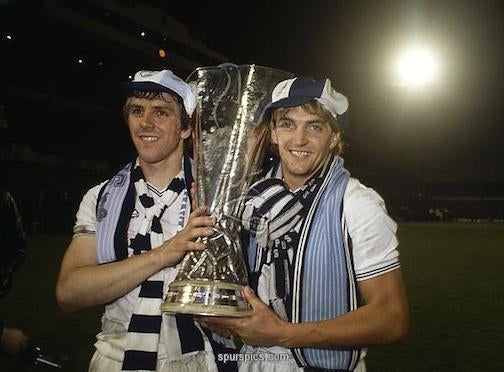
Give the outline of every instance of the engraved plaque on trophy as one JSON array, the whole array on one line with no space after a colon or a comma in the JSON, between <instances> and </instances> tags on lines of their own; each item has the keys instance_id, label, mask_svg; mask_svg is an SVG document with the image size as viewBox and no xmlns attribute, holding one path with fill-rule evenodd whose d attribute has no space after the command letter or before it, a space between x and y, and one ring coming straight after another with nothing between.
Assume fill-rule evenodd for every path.
<instances>
[{"instance_id":1,"label":"engraved plaque on trophy","mask_svg":"<svg viewBox=\"0 0 504 372\"><path fill-rule=\"evenodd\" d=\"M180 263L176 278L169 286L162 308L163 312L237 317L251 315L251 308L244 298L242 292L248 281L240 240L240 228L239 213L244 196L258 171L264 154L267 132L257 129L263 108L270 99L272 90L279 81L293 77L287 72L262 66L225 64L221 66L197 68L187 80L196 84L198 103L196 110L194 133L194 157L196 172L196 204L208 206L210 215L215 219L214 234L205 239L207 246L206 250L189 252Z\"/></svg>"}]
</instances>

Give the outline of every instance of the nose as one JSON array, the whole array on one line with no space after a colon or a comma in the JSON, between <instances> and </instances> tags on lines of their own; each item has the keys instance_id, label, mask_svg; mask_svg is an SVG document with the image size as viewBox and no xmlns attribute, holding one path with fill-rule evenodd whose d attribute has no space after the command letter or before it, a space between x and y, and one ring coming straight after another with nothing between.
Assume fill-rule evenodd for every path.
<instances>
[{"instance_id":1,"label":"nose","mask_svg":"<svg viewBox=\"0 0 504 372\"><path fill-rule=\"evenodd\" d=\"M151 128L155 126L154 119L153 115L152 114L148 109L144 114L143 116L140 124L142 128Z\"/></svg>"},{"instance_id":2,"label":"nose","mask_svg":"<svg viewBox=\"0 0 504 372\"><path fill-rule=\"evenodd\" d=\"M293 141L295 145L303 145L307 143L307 135L305 130L306 129L301 126L300 126L294 131L293 136Z\"/></svg>"}]
</instances>

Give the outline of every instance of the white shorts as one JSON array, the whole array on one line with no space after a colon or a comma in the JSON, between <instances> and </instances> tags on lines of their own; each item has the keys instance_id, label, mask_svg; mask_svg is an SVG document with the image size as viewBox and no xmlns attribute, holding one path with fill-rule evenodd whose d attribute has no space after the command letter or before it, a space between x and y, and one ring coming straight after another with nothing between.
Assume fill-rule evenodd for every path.
<instances>
[{"instance_id":1,"label":"white shorts","mask_svg":"<svg viewBox=\"0 0 504 372\"><path fill-rule=\"evenodd\" d=\"M188 355L179 360L168 361L167 359L158 359L156 370L162 372L166 371L175 372L204 372L215 371L216 367L214 360L213 353L211 356L213 368L208 369L208 358L210 357L207 352L199 352L197 353ZM122 370L122 361L118 361L105 356L98 351L96 351L91 360L89 367L89 372L118 372Z\"/></svg>"}]
</instances>

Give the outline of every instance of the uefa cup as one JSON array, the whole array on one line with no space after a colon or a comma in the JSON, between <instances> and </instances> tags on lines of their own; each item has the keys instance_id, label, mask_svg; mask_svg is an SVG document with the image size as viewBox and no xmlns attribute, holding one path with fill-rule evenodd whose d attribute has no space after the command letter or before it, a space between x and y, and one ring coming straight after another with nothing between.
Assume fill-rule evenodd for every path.
<instances>
[{"instance_id":1,"label":"uefa cup","mask_svg":"<svg viewBox=\"0 0 504 372\"><path fill-rule=\"evenodd\" d=\"M225 64L218 66L198 68L188 77L188 82L196 84L198 103L195 115L194 138L194 150L196 193L196 205L206 205L215 221L214 234L205 239L207 246L206 250L188 252L180 264L178 274L168 288L162 308L163 312L238 317L251 315L252 309L243 296L242 291L248 282L240 236L241 226L239 216L244 196L260 169L267 142L266 131L261 131L258 126L263 109L270 99L272 90L278 82L292 77L292 74L280 70L254 65L241 65Z\"/></svg>"}]
</instances>

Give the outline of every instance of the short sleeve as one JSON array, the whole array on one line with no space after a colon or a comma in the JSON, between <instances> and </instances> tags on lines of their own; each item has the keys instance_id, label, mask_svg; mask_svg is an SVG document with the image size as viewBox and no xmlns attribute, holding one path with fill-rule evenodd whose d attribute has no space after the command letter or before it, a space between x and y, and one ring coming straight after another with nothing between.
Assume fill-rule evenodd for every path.
<instances>
[{"instance_id":1,"label":"short sleeve","mask_svg":"<svg viewBox=\"0 0 504 372\"><path fill-rule=\"evenodd\" d=\"M350 178L344 198L344 216L351 239L355 273L358 281L372 278L400 267L399 258L399 253L397 249L398 241L396 237L397 225L388 214L383 200L376 191L363 185L356 179Z\"/></svg>"},{"instance_id":2,"label":"short sleeve","mask_svg":"<svg viewBox=\"0 0 504 372\"><path fill-rule=\"evenodd\" d=\"M73 229L74 235L86 234L90 234L94 235L96 232L96 207L98 195L101 189L104 185L107 182L105 181L87 191L87 192L82 199L78 210L76 216L76 221Z\"/></svg>"}]
</instances>

